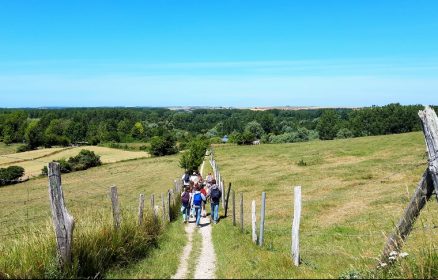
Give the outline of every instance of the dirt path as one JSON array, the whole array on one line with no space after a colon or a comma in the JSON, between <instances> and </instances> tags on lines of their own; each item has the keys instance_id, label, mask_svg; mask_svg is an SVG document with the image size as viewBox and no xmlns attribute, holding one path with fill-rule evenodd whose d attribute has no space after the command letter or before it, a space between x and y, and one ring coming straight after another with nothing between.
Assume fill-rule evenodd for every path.
<instances>
[{"instance_id":1,"label":"dirt path","mask_svg":"<svg viewBox=\"0 0 438 280\"><path fill-rule=\"evenodd\" d=\"M171 279L183 279L187 278L190 269L195 269L194 279L215 279L216 263L216 256L213 245L212 240L212 228L210 222L209 217L201 218L200 223L202 227L198 229L195 224L193 220L186 225L185 229L187 234L188 240L187 244L184 249L182 255L180 259L180 264L178 268L177 273ZM200 254L197 263L195 267L188 267L188 262L191 256L192 249L193 245L192 243L194 231L199 230L202 237L202 242L200 250Z\"/></svg>"},{"instance_id":2,"label":"dirt path","mask_svg":"<svg viewBox=\"0 0 438 280\"><path fill-rule=\"evenodd\" d=\"M216 263L216 256L213 245L212 240L212 227L210 223L210 219L208 218L202 218L200 223L204 227L200 228L200 232L202 236L202 245L201 254L197 264L194 276L195 279L215 279Z\"/></svg>"},{"instance_id":3,"label":"dirt path","mask_svg":"<svg viewBox=\"0 0 438 280\"><path fill-rule=\"evenodd\" d=\"M192 250L192 247L193 233L195 229L195 224L187 224L185 228L185 229L187 236L188 241L186 245L183 250L183 254L181 256L180 260L180 264L176 273L172 278L173 279L181 279L185 278L188 274L189 269L188 265L188 261Z\"/></svg>"}]
</instances>

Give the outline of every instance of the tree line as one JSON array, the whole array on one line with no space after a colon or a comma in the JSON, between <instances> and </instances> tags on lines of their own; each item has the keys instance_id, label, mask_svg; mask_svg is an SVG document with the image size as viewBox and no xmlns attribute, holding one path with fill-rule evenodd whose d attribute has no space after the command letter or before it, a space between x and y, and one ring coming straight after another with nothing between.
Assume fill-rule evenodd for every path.
<instances>
[{"instance_id":1,"label":"tree line","mask_svg":"<svg viewBox=\"0 0 438 280\"><path fill-rule=\"evenodd\" d=\"M7 143L23 143L20 150L29 150L41 147L64 146L83 143L94 145L105 143L149 142L160 148L156 155L173 153L180 149L185 149L187 144L192 140L200 137L214 143L220 143L223 136L227 135L230 142L241 144L248 144L257 139L264 143L286 143L308 141L316 139L327 140L333 139L409 132L421 130L417 112L424 107L420 105L404 106L396 103L380 107L376 106L358 109L314 109L294 111L290 110L280 110L254 111L247 109L214 109L172 110L164 108L75 108L53 109L0 109L0 141Z\"/></svg>"}]
</instances>

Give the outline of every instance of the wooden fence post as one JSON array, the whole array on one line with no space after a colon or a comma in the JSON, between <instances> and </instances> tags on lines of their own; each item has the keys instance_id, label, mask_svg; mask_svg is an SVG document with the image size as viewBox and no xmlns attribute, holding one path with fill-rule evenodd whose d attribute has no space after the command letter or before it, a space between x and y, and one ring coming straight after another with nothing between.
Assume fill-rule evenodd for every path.
<instances>
[{"instance_id":1,"label":"wooden fence post","mask_svg":"<svg viewBox=\"0 0 438 280\"><path fill-rule=\"evenodd\" d=\"M291 248L292 252L292 256L293 262L295 266L299 266L300 262L300 256L299 237L299 233L301 210L301 186L296 186L294 189L294 214L292 226L292 244Z\"/></svg>"},{"instance_id":2,"label":"wooden fence post","mask_svg":"<svg viewBox=\"0 0 438 280\"><path fill-rule=\"evenodd\" d=\"M230 181L227 193L227 196L225 204L225 217L227 217L228 210L229 200L230 193L231 189L231 183Z\"/></svg>"},{"instance_id":3,"label":"wooden fence post","mask_svg":"<svg viewBox=\"0 0 438 280\"><path fill-rule=\"evenodd\" d=\"M235 192L236 191L232 190L232 198L233 210L232 214L233 218L233 226L236 226L236 209L235 196Z\"/></svg>"},{"instance_id":4,"label":"wooden fence post","mask_svg":"<svg viewBox=\"0 0 438 280\"><path fill-rule=\"evenodd\" d=\"M262 192L261 211L260 229L259 240L259 246L263 246L264 242L264 225L265 221L266 203L266 193L264 192Z\"/></svg>"},{"instance_id":5,"label":"wooden fence post","mask_svg":"<svg viewBox=\"0 0 438 280\"><path fill-rule=\"evenodd\" d=\"M419 183L417 188L396 227L393 233L389 237L385 245L381 259L381 263L387 263L389 259L391 251L400 251L403 244L413 227L415 221L419 215L421 210L432 195L434 188L432 178L430 174L428 169L426 169L420 182Z\"/></svg>"},{"instance_id":6,"label":"wooden fence post","mask_svg":"<svg viewBox=\"0 0 438 280\"><path fill-rule=\"evenodd\" d=\"M244 205L243 200L243 194L241 191L240 196L240 225L242 233L244 232L244 216L243 203Z\"/></svg>"},{"instance_id":7,"label":"wooden fence post","mask_svg":"<svg viewBox=\"0 0 438 280\"><path fill-rule=\"evenodd\" d=\"M112 209L114 221L114 227L119 230L121 223L120 209L119 205L117 188L116 186L112 186L111 189L111 193Z\"/></svg>"},{"instance_id":8,"label":"wooden fence post","mask_svg":"<svg viewBox=\"0 0 438 280\"><path fill-rule=\"evenodd\" d=\"M164 195L165 194L161 193L162 207L162 214L163 224L166 220L166 213L165 202Z\"/></svg>"},{"instance_id":9,"label":"wooden fence post","mask_svg":"<svg viewBox=\"0 0 438 280\"><path fill-rule=\"evenodd\" d=\"M257 243L257 238L256 227L257 229L256 222L256 203L254 199L252 202L251 212L252 214L252 240L256 245Z\"/></svg>"},{"instance_id":10,"label":"wooden fence post","mask_svg":"<svg viewBox=\"0 0 438 280\"><path fill-rule=\"evenodd\" d=\"M144 202L145 201L144 196L144 194L140 194L139 201L138 218L138 222L140 226L142 225L143 221Z\"/></svg>"},{"instance_id":11,"label":"wooden fence post","mask_svg":"<svg viewBox=\"0 0 438 280\"><path fill-rule=\"evenodd\" d=\"M426 106L424 110L417 112L422 122L423 131L426 142L427 149L428 153L428 168L435 188L435 192L438 199L438 118L434 110L430 107Z\"/></svg>"},{"instance_id":12,"label":"wooden fence post","mask_svg":"<svg viewBox=\"0 0 438 280\"><path fill-rule=\"evenodd\" d=\"M171 192L169 189L168 194L168 208L167 206L168 212L168 220L170 223L172 219L171 198Z\"/></svg>"},{"instance_id":13,"label":"wooden fence post","mask_svg":"<svg viewBox=\"0 0 438 280\"><path fill-rule=\"evenodd\" d=\"M151 207L152 211L154 211L155 203L154 194L151 194Z\"/></svg>"},{"instance_id":14,"label":"wooden fence post","mask_svg":"<svg viewBox=\"0 0 438 280\"><path fill-rule=\"evenodd\" d=\"M49 193L52 217L56 238L57 250L58 258L60 265L63 269L70 265L72 260L71 254L73 237L74 221L73 217L68 212L65 206L64 197L62 188L60 167L59 163L53 162L48 164Z\"/></svg>"},{"instance_id":15,"label":"wooden fence post","mask_svg":"<svg viewBox=\"0 0 438 280\"><path fill-rule=\"evenodd\" d=\"M225 209L225 184L223 180L221 182L221 187L222 197L221 195L222 203L222 208Z\"/></svg>"}]
</instances>

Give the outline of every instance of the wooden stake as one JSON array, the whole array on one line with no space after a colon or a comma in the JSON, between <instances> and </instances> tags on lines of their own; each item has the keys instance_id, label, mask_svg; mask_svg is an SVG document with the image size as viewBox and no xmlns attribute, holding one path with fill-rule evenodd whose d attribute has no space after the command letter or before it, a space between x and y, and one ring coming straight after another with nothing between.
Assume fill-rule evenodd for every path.
<instances>
[{"instance_id":1,"label":"wooden stake","mask_svg":"<svg viewBox=\"0 0 438 280\"><path fill-rule=\"evenodd\" d=\"M256 228L257 230L256 221L256 203L254 199L252 202L251 212L252 214L252 240L256 245L257 243L257 237Z\"/></svg>"},{"instance_id":2,"label":"wooden stake","mask_svg":"<svg viewBox=\"0 0 438 280\"><path fill-rule=\"evenodd\" d=\"M154 210L155 204L154 195L155 194L151 194L151 208L153 212Z\"/></svg>"},{"instance_id":3,"label":"wooden stake","mask_svg":"<svg viewBox=\"0 0 438 280\"><path fill-rule=\"evenodd\" d=\"M243 202L243 193L240 193L240 225L242 233L243 233L244 229L244 219Z\"/></svg>"},{"instance_id":4,"label":"wooden stake","mask_svg":"<svg viewBox=\"0 0 438 280\"><path fill-rule=\"evenodd\" d=\"M233 210L232 214L233 218L233 226L236 226L236 209L235 196L235 192L236 191L232 190L232 198Z\"/></svg>"},{"instance_id":5,"label":"wooden stake","mask_svg":"<svg viewBox=\"0 0 438 280\"><path fill-rule=\"evenodd\" d=\"M114 223L114 227L119 230L121 223L120 209L119 205L117 188L116 186L112 186L111 189L111 194L112 208Z\"/></svg>"},{"instance_id":6,"label":"wooden stake","mask_svg":"<svg viewBox=\"0 0 438 280\"><path fill-rule=\"evenodd\" d=\"M427 105L423 111L419 111L418 115L422 121L423 130L427 148L428 152L429 171L435 188L435 192L438 200L438 118L434 110Z\"/></svg>"},{"instance_id":7,"label":"wooden stake","mask_svg":"<svg viewBox=\"0 0 438 280\"><path fill-rule=\"evenodd\" d=\"M421 210L432 195L434 188L432 178L427 168L421 180L418 185L418 186L395 229L392 235L388 239L384 248L381 259L381 262L387 263L389 259L390 253L393 251L399 252L404 242L411 231L413 227L415 221L419 215Z\"/></svg>"},{"instance_id":8,"label":"wooden stake","mask_svg":"<svg viewBox=\"0 0 438 280\"><path fill-rule=\"evenodd\" d=\"M171 203L171 192L169 189L168 194L168 208L167 206L168 212L168 220L170 223L172 218Z\"/></svg>"},{"instance_id":9,"label":"wooden stake","mask_svg":"<svg viewBox=\"0 0 438 280\"><path fill-rule=\"evenodd\" d=\"M144 198L144 194L140 194L139 201L138 218L138 224L141 226L143 222L144 203L145 199Z\"/></svg>"},{"instance_id":10,"label":"wooden stake","mask_svg":"<svg viewBox=\"0 0 438 280\"><path fill-rule=\"evenodd\" d=\"M300 262L300 256L299 237L299 233L301 210L301 186L298 186L294 188L294 215L292 227L292 247L291 245L292 253L292 258L295 266L299 266Z\"/></svg>"},{"instance_id":11,"label":"wooden stake","mask_svg":"<svg viewBox=\"0 0 438 280\"><path fill-rule=\"evenodd\" d=\"M162 207L162 214L163 224L166 220L166 211L165 202L164 195L165 194L161 193Z\"/></svg>"},{"instance_id":12,"label":"wooden stake","mask_svg":"<svg viewBox=\"0 0 438 280\"><path fill-rule=\"evenodd\" d=\"M229 200L230 193L231 189L231 183L230 181L228 189L227 194L225 205L225 217L227 217L228 210Z\"/></svg>"},{"instance_id":13,"label":"wooden stake","mask_svg":"<svg viewBox=\"0 0 438 280\"><path fill-rule=\"evenodd\" d=\"M56 238L58 260L62 269L66 269L71 264L72 260L71 254L73 237L74 223L74 219L68 212L65 206L64 197L62 188L60 167L59 163L52 162L48 164L48 172L49 186L48 186L52 217Z\"/></svg>"},{"instance_id":14,"label":"wooden stake","mask_svg":"<svg viewBox=\"0 0 438 280\"><path fill-rule=\"evenodd\" d=\"M262 192L262 199L261 214L260 227L259 242L259 246L263 246L264 242L264 230L266 206L266 193L264 192Z\"/></svg>"}]
</instances>

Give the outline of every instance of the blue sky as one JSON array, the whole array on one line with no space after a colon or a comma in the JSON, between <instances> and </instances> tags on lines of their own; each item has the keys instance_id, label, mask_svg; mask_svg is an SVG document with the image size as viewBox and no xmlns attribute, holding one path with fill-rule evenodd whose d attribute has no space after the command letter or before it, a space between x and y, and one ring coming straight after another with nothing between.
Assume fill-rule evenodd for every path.
<instances>
[{"instance_id":1,"label":"blue sky","mask_svg":"<svg viewBox=\"0 0 438 280\"><path fill-rule=\"evenodd\" d=\"M244 107L255 106L358 106L381 105L393 102L405 104L438 104L438 1L371 0L363 1L306 0L268 1L97 1L61 1L3 0L0 5L0 107L77 106L179 106L191 105Z\"/></svg>"}]
</instances>

